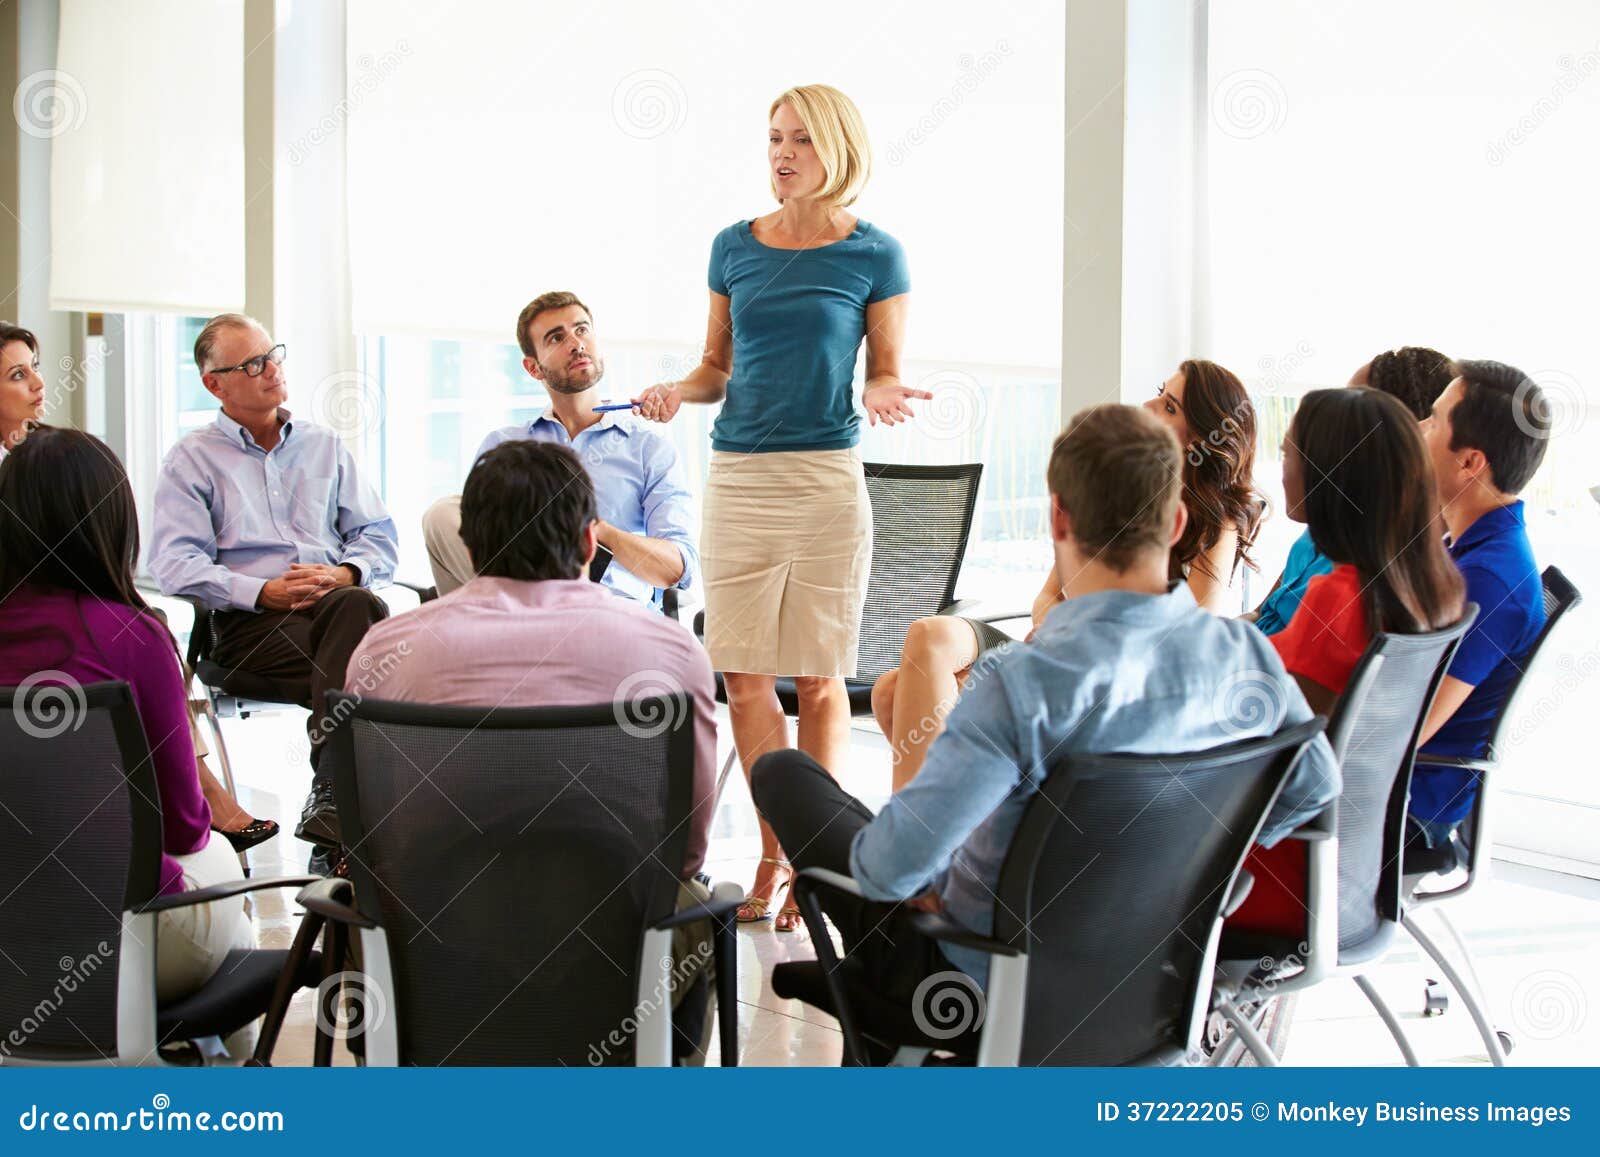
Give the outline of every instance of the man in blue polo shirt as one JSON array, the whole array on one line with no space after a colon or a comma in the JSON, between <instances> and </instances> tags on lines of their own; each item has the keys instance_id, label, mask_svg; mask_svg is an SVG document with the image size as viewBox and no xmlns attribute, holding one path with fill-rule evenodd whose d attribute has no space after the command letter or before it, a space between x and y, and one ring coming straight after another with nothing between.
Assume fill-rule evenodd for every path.
<instances>
[{"instance_id":1,"label":"man in blue polo shirt","mask_svg":"<svg viewBox=\"0 0 1600 1157\"><path fill-rule=\"evenodd\" d=\"M1439 488L1450 551L1466 581L1468 599L1479 606L1478 618L1465 636L1440 687L1423 731L1423 754L1481 756L1495 716L1511 684L1521 670L1545 622L1542 585L1525 528L1523 503L1516 497L1540 467L1550 434L1549 411L1540 388L1520 370L1494 361L1466 361L1455 364L1455 378L1436 402L1422 428ZM1473 808L1478 776L1468 770L1418 766L1413 777L1410 811L1431 847L1441 846Z\"/></svg>"},{"instance_id":2,"label":"man in blue polo shirt","mask_svg":"<svg viewBox=\"0 0 1600 1157\"><path fill-rule=\"evenodd\" d=\"M545 386L551 406L532 422L492 431L480 446L474 461L502 442L526 439L565 444L579 456L595 487L597 542L614 556L600 581L615 594L659 605L663 589L689 590L698 582L699 558L693 529L691 496L673 443L628 414L594 411L604 400L599 387L605 368L588 308L573 294L559 290L536 297L520 312L516 332L526 372ZM473 563L461 538L460 495L436 501L423 516L423 533L439 595L455 591L474 576Z\"/></svg>"}]
</instances>

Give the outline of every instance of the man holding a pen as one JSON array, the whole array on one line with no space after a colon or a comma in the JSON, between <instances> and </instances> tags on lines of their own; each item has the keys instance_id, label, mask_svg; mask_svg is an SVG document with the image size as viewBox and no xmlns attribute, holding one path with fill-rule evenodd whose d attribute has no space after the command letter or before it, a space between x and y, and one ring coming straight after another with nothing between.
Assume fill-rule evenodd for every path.
<instances>
[{"instance_id":1,"label":"man holding a pen","mask_svg":"<svg viewBox=\"0 0 1600 1157\"><path fill-rule=\"evenodd\" d=\"M481 444L474 460L504 442L526 439L559 443L574 450L594 483L598 509L597 540L614 558L600 581L614 593L648 603L658 601L658 589L688 590L698 582L699 558L693 532L690 496L675 449L668 439L618 410L632 409L631 404L605 408L599 387L605 370L588 308L571 292L557 291L539 295L520 312L515 330L526 372L546 387L550 409L530 422L493 431ZM438 593L447 595L473 577L474 569L460 535L460 497L453 496L438 501L424 514L423 529Z\"/></svg>"}]
</instances>

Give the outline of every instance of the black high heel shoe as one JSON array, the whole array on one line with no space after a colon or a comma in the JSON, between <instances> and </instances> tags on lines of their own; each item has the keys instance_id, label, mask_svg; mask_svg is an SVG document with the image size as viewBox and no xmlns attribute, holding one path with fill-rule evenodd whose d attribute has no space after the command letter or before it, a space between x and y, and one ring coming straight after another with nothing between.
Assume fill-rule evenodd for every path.
<instances>
[{"instance_id":1,"label":"black high heel shoe","mask_svg":"<svg viewBox=\"0 0 1600 1157\"><path fill-rule=\"evenodd\" d=\"M255 819L245 827L236 831L229 831L213 826L211 830L224 836L236 852L243 852L277 835L281 827L276 821Z\"/></svg>"}]
</instances>

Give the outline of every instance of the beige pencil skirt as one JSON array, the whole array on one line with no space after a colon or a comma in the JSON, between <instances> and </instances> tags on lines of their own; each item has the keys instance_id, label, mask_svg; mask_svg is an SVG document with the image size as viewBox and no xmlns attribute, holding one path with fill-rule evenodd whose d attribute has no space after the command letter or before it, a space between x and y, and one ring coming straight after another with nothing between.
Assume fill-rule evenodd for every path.
<instances>
[{"instance_id":1,"label":"beige pencil skirt","mask_svg":"<svg viewBox=\"0 0 1600 1157\"><path fill-rule=\"evenodd\" d=\"M851 677L856 673L860 624L871 565L872 517L860 453L853 449L745 454L713 452L705 497L701 549L705 587L706 645L713 668L722 671L789 676Z\"/></svg>"}]
</instances>

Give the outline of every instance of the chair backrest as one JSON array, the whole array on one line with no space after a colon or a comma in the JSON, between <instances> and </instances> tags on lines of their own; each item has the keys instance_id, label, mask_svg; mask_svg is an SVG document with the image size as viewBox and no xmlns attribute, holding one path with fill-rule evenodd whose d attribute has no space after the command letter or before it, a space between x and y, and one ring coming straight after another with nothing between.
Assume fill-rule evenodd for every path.
<instances>
[{"instance_id":1,"label":"chair backrest","mask_svg":"<svg viewBox=\"0 0 1600 1157\"><path fill-rule=\"evenodd\" d=\"M856 681L870 682L899 664L901 649L911 622L937 613L951 603L968 541L983 467L979 464L921 466L868 463L864 468L874 523L872 565L860 632Z\"/></svg>"},{"instance_id":2,"label":"chair backrest","mask_svg":"<svg viewBox=\"0 0 1600 1157\"><path fill-rule=\"evenodd\" d=\"M329 692L328 717L336 722L321 767L333 776L358 907L385 930L395 992L380 994L395 1006L399 1064L632 1064L631 1033L645 927L672 914L688 836L694 755L692 710L684 693L613 705L504 709L445 707L379 701Z\"/></svg>"},{"instance_id":3,"label":"chair backrest","mask_svg":"<svg viewBox=\"0 0 1600 1157\"><path fill-rule=\"evenodd\" d=\"M1028 952L1026 1009L1020 1065L1121 1065L1195 1048L1206 1011L1221 914L1247 852L1296 759L1325 723L1318 717L1273 735L1191 754L1070 756L1053 766L1027 810L1003 865L997 892L995 936Z\"/></svg>"},{"instance_id":4,"label":"chair backrest","mask_svg":"<svg viewBox=\"0 0 1600 1157\"><path fill-rule=\"evenodd\" d=\"M215 625L215 612L194 600L190 600L194 615L186 650L185 662L190 671L194 671L200 662L208 660L216 646Z\"/></svg>"},{"instance_id":5,"label":"chair backrest","mask_svg":"<svg viewBox=\"0 0 1600 1157\"><path fill-rule=\"evenodd\" d=\"M159 886L162 839L159 800L145 735L127 684L118 682L87 685L63 684L0 688L0 882L0 945L7 977L0 985L0 1060L7 1056L57 1062L110 1060L118 1056L118 1009L124 911L153 898Z\"/></svg>"},{"instance_id":6,"label":"chair backrest","mask_svg":"<svg viewBox=\"0 0 1600 1157\"><path fill-rule=\"evenodd\" d=\"M1558 567L1550 566L1541 574L1541 581L1546 622L1527 653L1516 660L1516 673L1508 686L1494 718L1485 755L1492 762L1498 762L1504 751L1508 725L1528 671L1552 633L1557 623L1567 612L1581 603L1582 595Z\"/></svg>"},{"instance_id":7,"label":"chair backrest","mask_svg":"<svg viewBox=\"0 0 1600 1157\"><path fill-rule=\"evenodd\" d=\"M1409 787L1418 738L1439 686L1459 643L1478 613L1476 604L1467 603L1461 620L1446 629L1420 634L1376 634L1356 666L1329 723L1328 736L1341 765L1342 789L1337 804L1338 866L1338 938L1340 949L1353 949L1379 932L1384 923L1399 920L1402 858Z\"/></svg>"}]
</instances>

